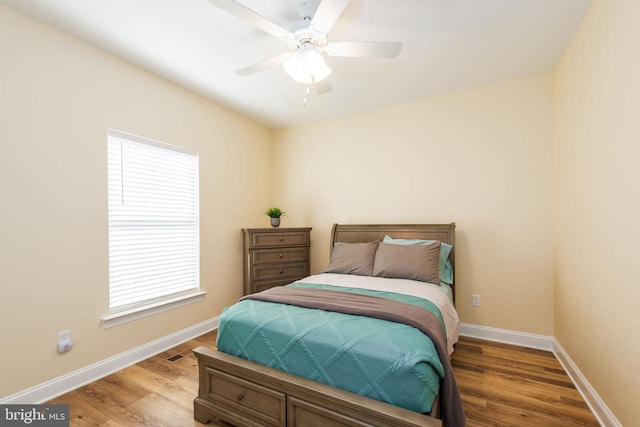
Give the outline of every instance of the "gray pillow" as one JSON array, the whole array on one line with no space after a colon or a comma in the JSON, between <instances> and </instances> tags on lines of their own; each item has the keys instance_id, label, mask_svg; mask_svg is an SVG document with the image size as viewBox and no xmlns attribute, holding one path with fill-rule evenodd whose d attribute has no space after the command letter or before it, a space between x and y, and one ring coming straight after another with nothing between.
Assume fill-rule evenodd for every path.
<instances>
[{"instance_id":1,"label":"gray pillow","mask_svg":"<svg viewBox=\"0 0 640 427\"><path fill-rule=\"evenodd\" d=\"M440 285L439 270L439 262L441 242L437 241L430 244L415 246L409 246L380 243L376 252L373 269L373 276L389 278L396 278L416 280Z\"/></svg>"},{"instance_id":2,"label":"gray pillow","mask_svg":"<svg viewBox=\"0 0 640 427\"><path fill-rule=\"evenodd\" d=\"M338 242L332 247L330 261L328 267L321 273L332 273L351 274L365 276L371 276L373 269L374 259L379 242L375 241L366 243L350 243Z\"/></svg>"}]
</instances>

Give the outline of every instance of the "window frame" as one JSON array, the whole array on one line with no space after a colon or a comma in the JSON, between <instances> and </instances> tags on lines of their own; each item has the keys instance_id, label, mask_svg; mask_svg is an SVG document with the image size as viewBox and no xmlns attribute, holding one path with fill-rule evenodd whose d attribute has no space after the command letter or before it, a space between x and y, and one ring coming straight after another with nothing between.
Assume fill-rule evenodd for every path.
<instances>
[{"instance_id":1,"label":"window frame","mask_svg":"<svg viewBox=\"0 0 640 427\"><path fill-rule=\"evenodd\" d=\"M112 254L112 231L119 228L120 232L128 226L112 226L113 217L111 208L115 190L112 189L113 183L124 178L122 167L123 152L115 159L120 161L120 166L107 165L108 195L108 207L107 214L108 218L109 270L108 284L109 296L109 313L101 318L103 327L107 328L203 300L206 293L201 290L200 275L200 229L199 206L199 157L197 152L139 136L115 130L109 129L107 135L108 162L112 160L111 144L120 142L120 144L133 144L139 148L145 149L149 148L149 152L155 151L165 155L169 152L175 153L179 156L193 156L194 165L190 165L194 175L189 178L193 180L193 198L189 200L193 207L193 211L189 211L189 215L184 222L195 221L194 228L181 228L195 234L189 244L189 254L194 253L196 258L190 260L195 266L195 273L191 270L191 279L188 287L165 295L140 300L134 303L112 306ZM136 220L141 224L151 230L157 231L169 227L170 220L153 219L145 221ZM124 182L120 181L119 185L124 189L131 181ZM120 174L114 181L113 173ZM120 220L120 224L126 224L126 220ZM135 235L135 231L130 234Z\"/></svg>"}]
</instances>

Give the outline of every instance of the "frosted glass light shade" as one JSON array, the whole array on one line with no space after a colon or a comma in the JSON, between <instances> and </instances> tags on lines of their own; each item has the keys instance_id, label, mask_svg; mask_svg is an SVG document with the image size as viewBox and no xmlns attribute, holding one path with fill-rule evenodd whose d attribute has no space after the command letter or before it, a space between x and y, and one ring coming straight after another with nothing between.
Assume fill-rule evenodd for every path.
<instances>
[{"instance_id":1,"label":"frosted glass light shade","mask_svg":"<svg viewBox=\"0 0 640 427\"><path fill-rule=\"evenodd\" d=\"M303 46L293 57L284 62L283 66L286 73L295 80L302 83L312 84L322 80L331 74L332 70L327 66L322 55L317 52L314 46Z\"/></svg>"}]
</instances>

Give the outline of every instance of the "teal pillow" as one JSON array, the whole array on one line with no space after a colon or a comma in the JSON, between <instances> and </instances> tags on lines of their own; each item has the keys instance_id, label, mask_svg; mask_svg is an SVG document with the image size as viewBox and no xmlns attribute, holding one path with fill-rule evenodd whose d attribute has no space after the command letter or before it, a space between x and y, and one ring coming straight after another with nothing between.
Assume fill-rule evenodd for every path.
<instances>
[{"instance_id":1,"label":"teal pillow","mask_svg":"<svg viewBox=\"0 0 640 427\"><path fill-rule=\"evenodd\" d=\"M453 268L449 256L452 249L452 246L446 243L441 242L439 258L439 274L441 282L451 285L453 284ZM436 240L405 239L395 239L387 235L383 238L383 243L411 246L420 245L427 245L436 242Z\"/></svg>"}]
</instances>

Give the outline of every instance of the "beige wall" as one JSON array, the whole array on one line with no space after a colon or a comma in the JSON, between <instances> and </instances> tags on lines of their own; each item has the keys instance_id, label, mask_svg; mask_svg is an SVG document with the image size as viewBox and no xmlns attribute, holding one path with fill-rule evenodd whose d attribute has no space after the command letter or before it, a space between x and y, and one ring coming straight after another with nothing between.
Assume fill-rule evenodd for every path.
<instances>
[{"instance_id":1,"label":"beige wall","mask_svg":"<svg viewBox=\"0 0 640 427\"><path fill-rule=\"evenodd\" d=\"M585 376L624 426L638 425L638 403L640 399L640 312L637 305L640 300L640 263L637 258L640 245L640 120L640 3L636 0L595 0L554 73L555 169L555 336Z\"/></svg>"},{"instance_id":2,"label":"beige wall","mask_svg":"<svg viewBox=\"0 0 640 427\"><path fill-rule=\"evenodd\" d=\"M249 223L263 222L262 209L271 202L270 176L271 132L248 120L0 4L0 330L2 335L0 358L0 398L212 318L242 293L241 239L239 229ZM204 301L106 330L99 323L108 308L108 280L106 134L109 127L196 150L200 153L201 235L201 285L208 293ZM74 350L61 356L55 352L57 332L70 329L75 342Z\"/></svg>"},{"instance_id":3,"label":"beige wall","mask_svg":"<svg viewBox=\"0 0 640 427\"><path fill-rule=\"evenodd\" d=\"M312 271L318 271L328 263L329 235L332 223L393 223L456 222L457 306L463 322L546 335L553 335L552 252L552 78L547 74L510 81L418 101L340 119L286 129L275 133L273 159L275 199L289 214L284 225L312 226ZM481 307L471 307L471 294L481 294Z\"/></svg>"}]
</instances>

